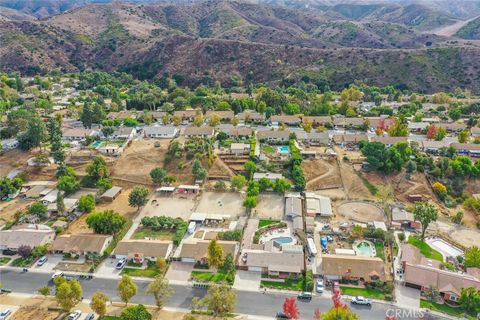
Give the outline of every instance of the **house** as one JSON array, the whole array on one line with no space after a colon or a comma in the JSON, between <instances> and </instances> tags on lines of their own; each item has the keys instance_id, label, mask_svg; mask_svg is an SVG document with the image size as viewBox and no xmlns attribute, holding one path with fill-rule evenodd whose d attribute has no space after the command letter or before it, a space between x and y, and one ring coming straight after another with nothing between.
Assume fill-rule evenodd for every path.
<instances>
[{"instance_id":1,"label":"house","mask_svg":"<svg viewBox=\"0 0 480 320\"><path fill-rule=\"evenodd\" d=\"M191 194L196 194L200 193L201 190L199 185L179 185L176 190L177 190L178 193Z\"/></svg>"},{"instance_id":2,"label":"house","mask_svg":"<svg viewBox=\"0 0 480 320\"><path fill-rule=\"evenodd\" d=\"M124 119L130 118L134 119L136 118L136 114L134 112L126 110L122 110L124 111L114 112L110 112L107 116L108 119L112 120L119 119L123 120Z\"/></svg>"},{"instance_id":3,"label":"house","mask_svg":"<svg viewBox=\"0 0 480 320\"><path fill-rule=\"evenodd\" d=\"M62 130L62 138L67 141L82 141L86 139L88 137L97 137L99 136L99 132L95 130L91 129L79 128L68 128Z\"/></svg>"},{"instance_id":4,"label":"house","mask_svg":"<svg viewBox=\"0 0 480 320\"><path fill-rule=\"evenodd\" d=\"M321 274L328 280L339 280L343 279L356 280L367 282L381 281L385 281L386 274L383 260L377 257L355 256L347 255L325 254L322 257L322 261L320 265L319 272Z\"/></svg>"},{"instance_id":5,"label":"house","mask_svg":"<svg viewBox=\"0 0 480 320\"><path fill-rule=\"evenodd\" d=\"M301 119L299 115L272 115L270 121L271 124L275 126L275 125L279 125L298 126L301 124Z\"/></svg>"},{"instance_id":6,"label":"house","mask_svg":"<svg viewBox=\"0 0 480 320\"><path fill-rule=\"evenodd\" d=\"M253 135L253 129L252 129L248 127L232 127L234 126L227 128L219 128L218 130L219 132L223 132L227 134L229 138L234 139L247 138Z\"/></svg>"},{"instance_id":7,"label":"house","mask_svg":"<svg viewBox=\"0 0 480 320\"><path fill-rule=\"evenodd\" d=\"M332 123L332 118L329 116L304 116L302 119L303 124L310 124L313 126L323 126L328 125Z\"/></svg>"},{"instance_id":8,"label":"house","mask_svg":"<svg viewBox=\"0 0 480 320\"><path fill-rule=\"evenodd\" d=\"M241 155L248 154L250 150L250 144L242 143L232 143L230 146L230 153L235 155L237 156Z\"/></svg>"},{"instance_id":9,"label":"house","mask_svg":"<svg viewBox=\"0 0 480 320\"><path fill-rule=\"evenodd\" d=\"M55 253L70 253L77 254L81 255L89 253L94 253L102 255L105 250L112 241L114 237L110 235L92 234L65 234L57 237L53 242L52 247L52 251Z\"/></svg>"},{"instance_id":10,"label":"house","mask_svg":"<svg viewBox=\"0 0 480 320\"><path fill-rule=\"evenodd\" d=\"M0 230L0 250L4 250L8 249L13 250L17 250L21 246L28 246L32 248L50 243L54 240L55 236L55 231L51 228L45 225L35 224L26 224L22 225L15 226L11 229L7 230Z\"/></svg>"},{"instance_id":11,"label":"house","mask_svg":"<svg viewBox=\"0 0 480 320\"><path fill-rule=\"evenodd\" d=\"M257 138L260 142L264 142L283 143L288 142L290 137L290 131L288 130L280 130L276 131L270 130L265 130L261 131L257 131Z\"/></svg>"},{"instance_id":12,"label":"house","mask_svg":"<svg viewBox=\"0 0 480 320\"><path fill-rule=\"evenodd\" d=\"M364 126L366 121L362 118L356 117L349 118L345 117L334 117L333 119L333 123L335 127L348 128L359 128Z\"/></svg>"},{"instance_id":13,"label":"house","mask_svg":"<svg viewBox=\"0 0 480 320\"><path fill-rule=\"evenodd\" d=\"M118 155L122 153L124 149L122 146L115 144L108 144L97 148L98 151L103 154L108 155Z\"/></svg>"},{"instance_id":14,"label":"house","mask_svg":"<svg viewBox=\"0 0 480 320\"><path fill-rule=\"evenodd\" d=\"M249 122L260 123L265 121L265 116L262 114L255 111L250 110L246 110L242 112L238 114L237 113L237 118L240 122L245 123Z\"/></svg>"},{"instance_id":15,"label":"house","mask_svg":"<svg viewBox=\"0 0 480 320\"><path fill-rule=\"evenodd\" d=\"M421 228L421 224L420 223L415 221L414 216L413 214L400 207L393 207L392 210L392 226L399 228L410 228L417 229Z\"/></svg>"},{"instance_id":16,"label":"house","mask_svg":"<svg viewBox=\"0 0 480 320\"><path fill-rule=\"evenodd\" d=\"M135 128L131 127L122 126L115 129L111 136L112 139L117 140L127 140L127 141L131 140L135 137L137 133Z\"/></svg>"},{"instance_id":17,"label":"house","mask_svg":"<svg viewBox=\"0 0 480 320\"><path fill-rule=\"evenodd\" d=\"M404 271L407 263L414 264L419 264L434 267L439 269L441 266L441 262L436 260L428 259L421 254L420 250L416 247L408 243L402 243L401 247L400 265Z\"/></svg>"},{"instance_id":18,"label":"house","mask_svg":"<svg viewBox=\"0 0 480 320\"><path fill-rule=\"evenodd\" d=\"M383 130L387 130L396 123L396 122L395 118L392 118L380 116L381 117L365 117L364 119L367 124L369 129L374 130L378 128L382 129Z\"/></svg>"},{"instance_id":19,"label":"house","mask_svg":"<svg viewBox=\"0 0 480 320\"><path fill-rule=\"evenodd\" d=\"M480 127L472 127L470 131L471 131L471 137L476 138L480 137Z\"/></svg>"},{"instance_id":20,"label":"house","mask_svg":"<svg viewBox=\"0 0 480 320\"><path fill-rule=\"evenodd\" d=\"M157 121L162 121L163 117L168 114L166 113L168 112L160 111L151 111L153 112L149 112L149 113L154 121L159 122Z\"/></svg>"},{"instance_id":21,"label":"house","mask_svg":"<svg viewBox=\"0 0 480 320\"><path fill-rule=\"evenodd\" d=\"M220 111L212 110L208 110L206 113L205 118L209 119L209 122L213 117L217 117L221 120L219 121L229 121L234 118L234 112L230 110L226 111Z\"/></svg>"},{"instance_id":22,"label":"house","mask_svg":"<svg viewBox=\"0 0 480 320\"><path fill-rule=\"evenodd\" d=\"M296 250L284 251L273 251L271 252L263 250L246 249L242 251L242 254L246 255L246 260L239 261L239 268L253 272L257 272L271 276L276 276L282 279L294 276L292 277L300 276L304 269L304 257L302 247L298 245L294 247L300 247Z\"/></svg>"},{"instance_id":23,"label":"house","mask_svg":"<svg viewBox=\"0 0 480 320\"><path fill-rule=\"evenodd\" d=\"M373 142L378 142L382 143L386 146L389 147L399 142L408 142L408 138L406 137L401 137L381 136L375 136L371 138L372 143Z\"/></svg>"},{"instance_id":24,"label":"house","mask_svg":"<svg viewBox=\"0 0 480 320\"><path fill-rule=\"evenodd\" d=\"M361 141L368 141L368 136L365 134L334 134L332 138L334 143L341 146L342 147L351 147L356 145Z\"/></svg>"},{"instance_id":25,"label":"house","mask_svg":"<svg viewBox=\"0 0 480 320\"><path fill-rule=\"evenodd\" d=\"M149 138L158 138L171 139L177 136L179 132L179 131L176 127L172 126L161 126L155 125L153 126L148 126L143 128L144 137Z\"/></svg>"},{"instance_id":26,"label":"house","mask_svg":"<svg viewBox=\"0 0 480 320\"><path fill-rule=\"evenodd\" d=\"M466 143L452 143L451 146L455 149L458 154L463 155L467 155L473 157L480 157L480 144Z\"/></svg>"},{"instance_id":27,"label":"house","mask_svg":"<svg viewBox=\"0 0 480 320\"><path fill-rule=\"evenodd\" d=\"M427 122L409 122L408 124L408 128L409 132L416 133L423 132L421 131L426 131L430 124Z\"/></svg>"},{"instance_id":28,"label":"house","mask_svg":"<svg viewBox=\"0 0 480 320\"><path fill-rule=\"evenodd\" d=\"M266 173L255 172L257 173L254 173L253 178L254 181L258 181L263 178L267 178L268 179L272 182L275 182L275 180L284 178L282 174L266 172Z\"/></svg>"},{"instance_id":29,"label":"house","mask_svg":"<svg viewBox=\"0 0 480 320\"><path fill-rule=\"evenodd\" d=\"M436 129L440 128L444 128L447 132L454 133L458 133L461 131L465 130L467 127L467 125L463 123L452 122L450 123L439 123L435 124Z\"/></svg>"},{"instance_id":30,"label":"house","mask_svg":"<svg viewBox=\"0 0 480 320\"><path fill-rule=\"evenodd\" d=\"M113 186L113 187L104 192L101 196L101 199L105 201L109 201L111 202L115 200L122 191L122 189L121 187Z\"/></svg>"},{"instance_id":31,"label":"house","mask_svg":"<svg viewBox=\"0 0 480 320\"><path fill-rule=\"evenodd\" d=\"M54 189L46 185L34 185L36 186L32 186L25 192L24 197L27 199L38 199L45 196L53 190Z\"/></svg>"},{"instance_id":32,"label":"house","mask_svg":"<svg viewBox=\"0 0 480 320\"><path fill-rule=\"evenodd\" d=\"M9 139L1 140L0 143L1 147L0 149L6 151L15 149L19 147L19 143L17 139L15 139L11 138L13 139Z\"/></svg>"},{"instance_id":33,"label":"house","mask_svg":"<svg viewBox=\"0 0 480 320\"><path fill-rule=\"evenodd\" d=\"M323 196L318 195L314 193L309 192L305 193L306 203L306 214L310 217L314 217L318 215L322 217L330 217L333 215L332 206L330 198Z\"/></svg>"},{"instance_id":34,"label":"house","mask_svg":"<svg viewBox=\"0 0 480 320\"><path fill-rule=\"evenodd\" d=\"M214 128L209 126L197 127L190 126L192 127L186 127L184 133L185 137L190 138L212 138L214 134Z\"/></svg>"},{"instance_id":35,"label":"house","mask_svg":"<svg viewBox=\"0 0 480 320\"><path fill-rule=\"evenodd\" d=\"M196 116L198 114L202 114L201 110L199 109L190 109L188 110L175 111L173 115L175 117L181 118L180 119L185 123L192 122Z\"/></svg>"},{"instance_id":36,"label":"house","mask_svg":"<svg viewBox=\"0 0 480 320\"><path fill-rule=\"evenodd\" d=\"M69 214L73 212L76 208L78 204L78 199L69 198L65 198L64 200L64 204L65 208L63 213L65 214ZM47 208L48 212L52 214L53 213L58 214L56 201L55 203L51 203L47 205Z\"/></svg>"},{"instance_id":37,"label":"house","mask_svg":"<svg viewBox=\"0 0 480 320\"><path fill-rule=\"evenodd\" d=\"M133 240L123 240L118 243L113 253L118 260L124 258L135 261L133 262L142 263L146 259L151 261L155 261L159 258L163 259L167 259L171 253L173 249L173 241L155 240Z\"/></svg>"},{"instance_id":38,"label":"house","mask_svg":"<svg viewBox=\"0 0 480 320\"><path fill-rule=\"evenodd\" d=\"M299 196L292 194L287 194L285 197L285 208L284 210L285 218L292 220L293 224L293 228L295 231L299 230L303 231L304 230L302 210L302 200L301 196Z\"/></svg>"},{"instance_id":39,"label":"house","mask_svg":"<svg viewBox=\"0 0 480 320\"><path fill-rule=\"evenodd\" d=\"M299 131L301 132L295 132L296 138L296 140L305 144L312 145L321 145L325 146L329 144L329 137L327 132L312 132L308 133L304 131Z\"/></svg>"},{"instance_id":40,"label":"house","mask_svg":"<svg viewBox=\"0 0 480 320\"><path fill-rule=\"evenodd\" d=\"M420 142L419 146L422 151L426 153L433 154L438 154L442 148L448 148L450 145L450 143L445 141L424 140Z\"/></svg>"},{"instance_id":41,"label":"house","mask_svg":"<svg viewBox=\"0 0 480 320\"><path fill-rule=\"evenodd\" d=\"M405 263L404 276L405 286L416 288L422 291L427 290L432 287L438 290L441 296L445 301L458 302L462 288L468 288L473 287L480 291L480 280L476 271L467 269L467 273L460 273L447 270L442 270L433 266L421 264L412 264L407 262Z\"/></svg>"},{"instance_id":42,"label":"house","mask_svg":"<svg viewBox=\"0 0 480 320\"><path fill-rule=\"evenodd\" d=\"M56 203L59 191L58 189L54 189L52 190L42 198L40 200L44 205L48 206L49 204Z\"/></svg>"},{"instance_id":43,"label":"house","mask_svg":"<svg viewBox=\"0 0 480 320\"><path fill-rule=\"evenodd\" d=\"M211 241L203 240L190 240L182 242L179 257L182 262L194 263L199 262L204 263L207 261L208 251L208 246ZM223 251L224 256L231 254L234 258L238 251L238 242L234 241L228 241L218 240L217 242L221 247Z\"/></svg>"}]
</instances>

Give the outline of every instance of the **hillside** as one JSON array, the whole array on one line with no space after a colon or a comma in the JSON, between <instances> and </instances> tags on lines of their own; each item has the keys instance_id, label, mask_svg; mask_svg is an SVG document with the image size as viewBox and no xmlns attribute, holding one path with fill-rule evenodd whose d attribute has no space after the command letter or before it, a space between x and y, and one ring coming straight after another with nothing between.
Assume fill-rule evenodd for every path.
<instances>
[{"instance_id":1,"label":"hillside","mask_svg":"<svg viewBox=\"0 0 480 320\"><path fill-rule=\"evenodd\" d=\"M0 21L24 21L35 20L35 17L29 15L17 10L4 7L0 7Z\"/></svg>"},{"instance_id":2,"label":"hillside","mask_svg":"<svg viewBox=\"0 0 480 320\"><path fill-rule=\"evenodd\" d=\"M459 37L464 39L475 40L480 40L480 17L475 18L477 19L472 20L466 24L466 25L459 29L455 35Z\"/></svg>"}]
</instances>

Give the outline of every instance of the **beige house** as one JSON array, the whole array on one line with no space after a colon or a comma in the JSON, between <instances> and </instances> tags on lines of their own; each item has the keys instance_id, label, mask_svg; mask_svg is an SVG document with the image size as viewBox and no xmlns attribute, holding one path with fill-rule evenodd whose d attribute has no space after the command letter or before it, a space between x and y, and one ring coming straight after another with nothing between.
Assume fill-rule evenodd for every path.
<instances>
[{"instance_id":1,"label":"beige house","mask_svg":"<svg viewBox=\"0 0 480 320\"><path fill-rule=\"evenodd\" d=\"M214 133L214 128L209 126L205 126L201 127L186 127L184 133L185 137L190 138L208 138L213 137Z\"/></svg>"},{"instance_id":2,"label":"beige house","mask_svg":"<svg viewBox=\"0 0 480 320\"><path fill-rule=\"evenodd\" d=\"M153 240L121 240L117 245L117 246L113 252L116 258L120 259L123 258L131 259L138 263L142 262L146 259L152 261L156 261L158 257L166 260L172 251L173 247L173 241Z\"/></svg>"},{"instance_id":3,"label":"beige house","mask_svg":"<svg viewBox=\"0 0 480 320\"><path fill-rule=\"evenodd\" d=\"M79 254L96 253L102 255L105 250L112 241L114 237L110 235L90 234L67 234L65 235L61 235L56 238L52 245L52 251L55 253L70 253Z\"/></svg>"},{"instance_id":4,"label":"beige house","mask_svg":"<svg viewBox=\"0 0 480 320\"><path fill-rule=\"evenodd\" d=\"M51 228L45 225L31 224L23 224L25 225L20 225L8 230L4 230L0 231L0 250L10 249L13 250L17 250L21 246L28 246L32 248L42 245L51 243L55 237L55 231Z\"/></svg>"},{"instance_id":5,"label":"beige house","mask_svg":"<svg viewBox=\"0 0 480 320\"><path fill-rule=\"evenodd\" d=\"M178 257L181 261L186 262L192 263L199 262L206 262L207 257L208 247L210 241L202 240L190 240L182 243L180 253ZM238 242L234 241L223 241L219 240L217 242L222 248L224 256L231 254L235 258L238 251Z\"/></svg>"},{"instance_id":6,"label":"beige house","mask_svg":"<svg viewBox=\"0 0 480 320\"><path fill-rule=\"evenodd\" d=\"M340 255L324 254L322 257L322 261L318 272L329 280L352 279L366 282L379 281L377 280L385 281L386 275L383 260L377 257L354 256L348 255Z\"/></svg>"}]
</instances>

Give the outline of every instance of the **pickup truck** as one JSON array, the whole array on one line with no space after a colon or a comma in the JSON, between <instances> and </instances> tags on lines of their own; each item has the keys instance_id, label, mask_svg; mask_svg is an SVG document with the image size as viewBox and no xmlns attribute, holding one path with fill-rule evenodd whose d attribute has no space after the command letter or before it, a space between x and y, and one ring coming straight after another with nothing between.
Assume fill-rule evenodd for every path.
<instances>
[{"instance_id":1,"label":"pickup truck","mask_svg":"<svg viewBox=\"0 0 480 320\"><path fill-rule=\"evenodd\" d=\"M370 299L365 298L361 296L355 296L357 297L353 297L351 301L352 304L361 305L371 306L372 302Z\"/></svg>"}]
</instances>

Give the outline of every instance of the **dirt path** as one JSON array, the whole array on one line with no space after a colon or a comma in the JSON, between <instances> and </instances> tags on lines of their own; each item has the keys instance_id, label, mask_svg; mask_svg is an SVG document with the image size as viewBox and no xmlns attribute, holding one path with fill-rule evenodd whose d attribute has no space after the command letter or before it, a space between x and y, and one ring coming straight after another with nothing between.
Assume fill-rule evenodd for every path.
<instances>
[{"instance_id":1,"label":"dirt path","mask_svg":"<svg viewBox=\"0 0 480 320\"><path fill-rule=\"evenodd\" d=\"M453 24L443 27L429 31L429 33L432 33L440 36L444 36L448 37L453 36L464 26L471 21L477 18L478 18L478 16L464 21L459 21Z\"/></svg>"},{"instance_id":2,"label":"dirt path","mask_svg":"<svg viewBox=\"0 0 480 320\"><path fill-rule=\"evenodd\" d=\"M312 179L307 182L307 188L318 181L328 176L334 172L334 167L328 163L326 163L327 167L327 172L324 173L319 176L316 177Z\"/></svg>"}]
</instances>

